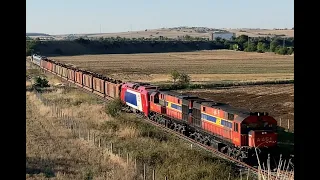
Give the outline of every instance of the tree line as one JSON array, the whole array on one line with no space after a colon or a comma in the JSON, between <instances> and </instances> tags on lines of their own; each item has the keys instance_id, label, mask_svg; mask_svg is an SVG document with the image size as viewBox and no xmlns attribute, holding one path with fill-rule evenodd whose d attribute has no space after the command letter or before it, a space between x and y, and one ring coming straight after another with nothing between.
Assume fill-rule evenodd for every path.
<instances>
[{"instance_id":1,"label":"tree line","mask_svg":"<svg viewBox=\"0 0 320 180\"><path fill-rule=\"evenodd\" d=\"M80 38L74 40L56 41L41 41L38 39L31 39L30 37L26 37L26 54L29 55L38 51L44 50L51 45L58 48L43 53L51 54L66 55L74 55L84 53L95 54L102 53L142 53L165 52L180 52L200 50L227 49L250 52L257 52L261 53L268 52L272 52L284 55L289 55L294 53L294 37L287 38L279 37L250 37L243 35L233 38L229 40L217 38L213 41L205 38L194 37L186 35L183 40L171 39L166 37L144 38L135 38L113 37L104 38L102 37L95 40ZM63 46L63 44L71 44L74 43L80 45L88 50L87 52L79 52L80 50L76 53L67 51Z\"/></svg>"}]
</instances>

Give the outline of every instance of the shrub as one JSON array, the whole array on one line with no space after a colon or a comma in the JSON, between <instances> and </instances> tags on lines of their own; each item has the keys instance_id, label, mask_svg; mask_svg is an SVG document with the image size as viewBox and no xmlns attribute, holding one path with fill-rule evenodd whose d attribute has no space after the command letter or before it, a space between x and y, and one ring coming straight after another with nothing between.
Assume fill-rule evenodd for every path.
<instances>
[{"instance_id":1,"label":"shrub","mask_svg":"<svg viewBox=\"0 0 320 180\"><path fill-rule=\"evenodd\" d=\"M34 84L35 87L41 87L39 88L48 87L51 85L48 84L48 80L43 77L43 78L39 76L38 76L34 78L35 83Z\"/></svg>"},{"instance_id":2,"label":"shrub","mask_svg":"<svg viewBox=\"0 0 320 180\"><path fill-rule=\"evenodd\" d=\"M120 98L116 98L118 99L115 99L111 101L107 104L105 109L107 114L108 114L113 117L117 117L115 116L119 115L120 112L123 105L123 104Z\"/></svg>"}]
</instances>

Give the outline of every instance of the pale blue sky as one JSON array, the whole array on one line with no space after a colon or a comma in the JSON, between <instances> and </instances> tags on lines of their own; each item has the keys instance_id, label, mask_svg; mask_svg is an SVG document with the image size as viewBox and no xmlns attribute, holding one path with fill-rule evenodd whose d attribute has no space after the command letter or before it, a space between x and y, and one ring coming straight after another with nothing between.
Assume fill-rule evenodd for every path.
<instances>
[{"instance_id":1,"label":"pale blue sky","mask_svg":"<svg viewBox=\"0 0 320 180\"><path fill-rule=\"evenodd\" d=\"M290 28L294 26L294 0L26 0L26 32L35 32L53 34L86 33L99 33L101 24L101 32L105 33L112 32L124 32L132 30L136 30L153 29L165 27L190 26L196 26L216 28Z\"/></svg>"}]
</instances>

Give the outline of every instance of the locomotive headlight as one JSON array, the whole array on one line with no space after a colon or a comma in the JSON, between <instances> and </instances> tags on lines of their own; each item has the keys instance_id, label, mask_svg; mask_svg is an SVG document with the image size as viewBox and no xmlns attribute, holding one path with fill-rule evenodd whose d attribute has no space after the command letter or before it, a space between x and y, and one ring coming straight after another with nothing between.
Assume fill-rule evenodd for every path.
<instances>
[{"instance_id":1,"label":"locomotive headlight","mask_svg":"<svg viewBox=\"0 0 320 180\"><path fill-rule=\"evenodd\" d=\"M268 134L266 132L262 132L262 134Z\"/></svg>"}]
</instances>

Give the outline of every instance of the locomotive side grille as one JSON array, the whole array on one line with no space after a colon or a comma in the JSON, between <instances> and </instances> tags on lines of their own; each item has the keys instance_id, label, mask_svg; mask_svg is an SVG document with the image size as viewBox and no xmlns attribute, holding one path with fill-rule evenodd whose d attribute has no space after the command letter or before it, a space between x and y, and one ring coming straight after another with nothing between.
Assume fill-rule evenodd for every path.
<instances>
[{"instance_id":1,"label":"locomotive side grille","mask_svg":"<svg viewBox=\"0 0 320 180\"><path fill-rule=\"evenodd\" d=\"M201 113L200 109L194 108L193 107L192 114L192 123L194 126L201 127Z\"/></svg>"},{"instance_id":2,"label":"locomotive side grille","mask_svg":"<svg viewBox=\"0 0 320 180\"><path fill-rule=\"evenodd\" d=\"M189 107L188 106L183 104L182 107L182 120L187 122L188 121L189 113Z\"/></svg>"}]
</instances>

